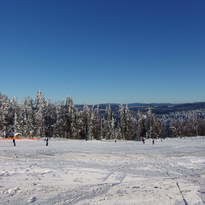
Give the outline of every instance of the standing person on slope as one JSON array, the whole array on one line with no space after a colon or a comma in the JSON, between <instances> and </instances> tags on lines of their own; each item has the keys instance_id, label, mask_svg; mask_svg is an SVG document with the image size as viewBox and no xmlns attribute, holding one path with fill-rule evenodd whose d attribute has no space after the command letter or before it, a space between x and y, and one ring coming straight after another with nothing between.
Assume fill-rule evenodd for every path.
<instances>
[{"instance_id":1,"label":"standing person on slope","mask_svg":"<svg viewBox=\"0 0 205 205\"><path fill-rule=\"evenodd\" d=\"M47 147L48 145L48 137L45 138L46 144Z\"/></svg>"},{"instance_id":2,"label":"standing person on slope","mask_svg":"<svg viewBox=\"0 0 205 205\"><path fill-rule=\"evenodd\" d=\"M12 139L14 147L16 146L15 137L13 135L13 139Z\"/></svg>"},{"instance_id":3,"label":"standing person on slope","mask_svg":"<svg viewBox=\"0 0 205 205\"><path fill-rule=\"evenodd\" d=\"M15 133L13 129L10 136L12 137L12 139L14 147L16 146L15 135Z\"/></svg>"}]
</instances>

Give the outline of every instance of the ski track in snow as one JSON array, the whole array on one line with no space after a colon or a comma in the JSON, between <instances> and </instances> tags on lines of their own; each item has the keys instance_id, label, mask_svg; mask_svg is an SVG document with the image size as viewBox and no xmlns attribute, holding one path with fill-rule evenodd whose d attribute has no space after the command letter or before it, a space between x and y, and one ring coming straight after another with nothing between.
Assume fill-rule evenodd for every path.
<instances>
[{"instance_id":1,"label":"ski track in snow","mask_svg":"<svg viewBox=\"0 0 205 205\"><path fill-rule=\"evenodd\" d=\"M0 201L2 205L24 205L28 204L41 205L87 205L91 204L96 205L146 205L150 204L163 205L169 204L178 205L200 205L205 204L205 137L198 137L196 138L174 139L167 139L162 142L159 139L154 146L148 140L144 146L141 142L125 141L119 141L116 143L112 141L87 141L54 139L49 142L49 147L45 147L43 140L37 141L31 141L27 140L17 141L17 147L13 147L11 141L0 141Z\"/></svg>"}]
</instances>

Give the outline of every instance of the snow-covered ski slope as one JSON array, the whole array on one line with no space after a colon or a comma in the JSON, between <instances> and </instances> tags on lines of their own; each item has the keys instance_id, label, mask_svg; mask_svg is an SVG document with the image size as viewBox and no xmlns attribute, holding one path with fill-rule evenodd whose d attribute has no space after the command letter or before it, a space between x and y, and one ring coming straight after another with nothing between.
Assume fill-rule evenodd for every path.
<instances>
[{"instance_id":1,"label":"snow-covered ski slope","mask_svg":"<svg viewBox=\"0 0 205 205\"><path fill-rule=\"evenodd\" d=\"M27 204L42 205L71 205L75 204L82 205L149 205L172 205L198 205L205 204L205 137L198 137L196 138L170 139L155 141L154 145L148 140L144 146L142 142L126 141L91 141L69 140L54 139L49 141L49 146L45 147L45 141L17 140L17 146L13 147L12 141L8 141L4 140L0 141L0 204L5 205L23 205Z\"/></svg>"}]
</instances>

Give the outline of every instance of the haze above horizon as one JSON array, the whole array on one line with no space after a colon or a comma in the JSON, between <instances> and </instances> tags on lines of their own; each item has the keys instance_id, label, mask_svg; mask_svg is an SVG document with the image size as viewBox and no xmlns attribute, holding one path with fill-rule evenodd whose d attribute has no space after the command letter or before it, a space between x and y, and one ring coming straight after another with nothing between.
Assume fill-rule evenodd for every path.
<instances>
[{"instance_id":1,"label":"haze above horizon","mask_svg":"<svg viewBox=\"0 0 205 205\"><path fill-rule=\"evenodd\" d=\"M205 83L204 79L205 73L205 1L183 0L179 1L149 0L141 1L125 0L86 0L62 0L42 1L12 0L1 2L0 11L0 20L1 26L0 31L0 69L1 73L0 92L9 96L15 96L20 100L27 96L35 96L37 90L42 90L48 98L56 101L64 99L68 96L72 96L76 104L123 103L133 103L137 102L148 103L180 103L205 101Z\"/></svg>"}]
</instances>

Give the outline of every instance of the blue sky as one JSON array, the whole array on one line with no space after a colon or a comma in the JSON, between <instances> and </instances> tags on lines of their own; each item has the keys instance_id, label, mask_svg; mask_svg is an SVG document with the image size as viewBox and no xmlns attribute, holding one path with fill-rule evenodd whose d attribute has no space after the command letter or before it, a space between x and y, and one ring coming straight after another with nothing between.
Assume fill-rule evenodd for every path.
<instances>
[{"instance_id":1,"label":"blue sky","mask_svg":"<svg viewBox=\"0 0 205 205\"><path fill-rule=\"evenodd\" d=\"M205 0L199 0L122 0L17 0L0 1L0 92L21 99L27 96L35 96L37 90L42 90L49 99L60 100L68 96L73 96L75 103L91 103L116 102L122 103L137 102L182 102L205 101Z\"/></svg>"}]
</instances>

